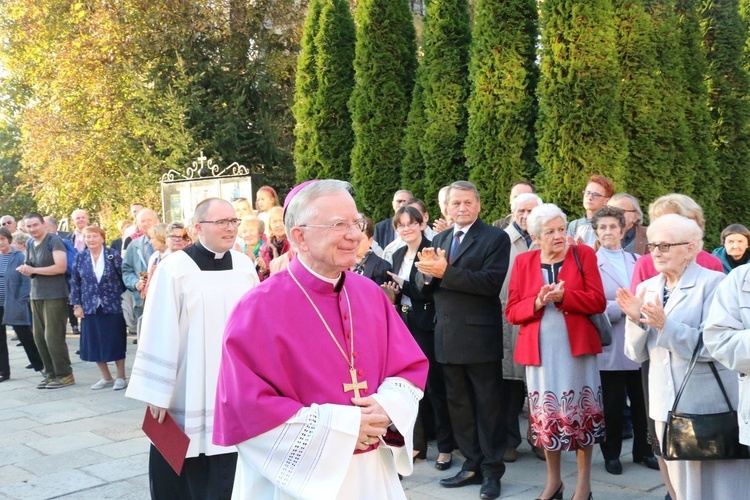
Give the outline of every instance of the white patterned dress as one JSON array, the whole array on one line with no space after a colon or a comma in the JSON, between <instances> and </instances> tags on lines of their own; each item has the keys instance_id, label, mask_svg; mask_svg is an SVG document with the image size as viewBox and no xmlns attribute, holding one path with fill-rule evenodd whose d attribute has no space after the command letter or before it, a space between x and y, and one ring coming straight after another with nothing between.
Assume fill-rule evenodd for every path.
<instances>
[{"instance_id":1,"label":"white patterned dress","mask_svg":"<svg viewBox=\"0 0 750 500\"><path fill-rule=\"evenodd\" d=\"M605 432L602 391L596 355L572 356L564 315L551 303L547 303L541 322L539 336L541 362L540 366L526 366L526 375L529 404L531 444L549 450L572 451L589 446L604 440ZM552 265L542 264L542 274L546 284L556 282L562 263Z\"/></svg>"}]
</instances>

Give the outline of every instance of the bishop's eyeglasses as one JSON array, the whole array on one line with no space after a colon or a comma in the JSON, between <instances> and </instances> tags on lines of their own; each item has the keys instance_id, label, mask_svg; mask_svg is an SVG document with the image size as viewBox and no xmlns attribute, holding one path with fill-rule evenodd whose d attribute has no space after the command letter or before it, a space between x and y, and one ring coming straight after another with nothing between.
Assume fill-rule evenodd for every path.
<instances>
[{"instance_id":1,"label":"bishop's eyeglasses","mask_svg":"<svg viewBox=\"0 0 750 500\"><path fill-rule=\"evenodd\" d=\"M365 219L359 219L352 222L347 222L341 221L330 224L301 224L297 227L306 228L320 228L333 231L337 233L344 233L348 232L351 228L356 227L360 232L364 232L365 228Z\"/></svg>"}]
</instances>

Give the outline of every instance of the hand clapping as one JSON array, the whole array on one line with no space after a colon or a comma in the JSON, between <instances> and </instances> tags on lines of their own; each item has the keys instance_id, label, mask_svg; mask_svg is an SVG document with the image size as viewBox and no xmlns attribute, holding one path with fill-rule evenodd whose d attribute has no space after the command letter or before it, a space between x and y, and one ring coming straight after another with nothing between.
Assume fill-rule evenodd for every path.
<instances>
[{"instance_id":1,"label":"hand clapping","mask_svg":"<svg viewBox=\"0 0 750 500\"><path fill-rule=\"evenodd\" d=\"M442 278L448 265L446 257L446 252L441 248L426 247L417 254L419 261L414 264L420 272L427 276L438 278Z\"/></svg>"}]
</instances>

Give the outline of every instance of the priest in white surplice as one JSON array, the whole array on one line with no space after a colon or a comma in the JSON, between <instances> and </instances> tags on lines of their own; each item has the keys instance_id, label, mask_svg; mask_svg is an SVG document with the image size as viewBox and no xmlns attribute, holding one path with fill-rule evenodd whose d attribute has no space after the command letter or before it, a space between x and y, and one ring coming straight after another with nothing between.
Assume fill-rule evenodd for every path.
<instances>
[{"instance_id":1,"label":"priest in white surplice","mask_svg":"<svg viewBox=\"0 0 750 500\"><path fill-rule=\"evenodd\" d=\"M167 411L191 438L181 476L174 473L164 458L152 444L150 452L149 471L152 499L230 499L237 457L235 448L215 446L211 440L216 387L224 327L231 311L240 298L259 281L254 265L248 257L231 249L235 242L239 222L231 204L216 197L202 202L196 207L193 221L198 241L190 247L170 255L159 263L151 281L144 309L141 336L126 396L148 403L153 417L162 422Z\"/></svg>"},{"instance_id":2,"label":"priest in white surplice","mask_svg":"<svg viewBox=\"0 0 750 500\"><path fill-rule=\"evenodd\" d=\"M428 369L427 360L381 289L368 279L347 270L354 264L363 225L346 182L331 180L309 182L294 189L287 198L285 220L289 240L298 252L287 269L271 277L243 297L227 323L219 378L213 441L221 445L237 445L239 455L233 499L281 499L285 498L334 499L381 499L406 498L397 475L412 472L412 432Z\"/></svg>"}]
</instances>

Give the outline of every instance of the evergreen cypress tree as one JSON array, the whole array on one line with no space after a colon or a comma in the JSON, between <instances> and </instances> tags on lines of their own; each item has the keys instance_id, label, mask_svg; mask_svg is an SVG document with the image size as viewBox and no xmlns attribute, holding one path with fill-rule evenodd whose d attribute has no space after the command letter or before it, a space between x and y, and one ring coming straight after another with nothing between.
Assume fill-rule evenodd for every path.
<instances>
[{"instance_id":1,"label":"evergreen cypress tree","mask_svg":"<svg viewBox=\"0 0 750 500\"><path fill-rule=\"evenodd\" d=\"M295 141L294 158L296 169L296 181L300 182L319 177L320 166L316 159L313 136L314 126L314 104L318 88L315 38L318 32L320 15L325 0L310 0L307 17L304 25L296 76L294 105L292 109L296 123L294 129Z\"/></svg>"},{"instance_id":2,"label":"evergreen cypress tree","mask_svg":"<svg viewBox=\"0 0 750 500\"><path fill-rule=\"evenodd\" d=\"M407 123L403 141L401 145L403 157L401 168L401 183L402 189L406 189L418 196L423 196L424 190L425 165L420 148L420 144L423 137L425 128L424 105L422 82L422 65L417 71ZM434 210L430 205L436 205L438 199L424 199L430 208L428 210L431 214Z\"/></svg>"},{"instance_id":3,"label":"evergreen cypress tree","mask_svg":"<svg viewBox=\"0 0 750 500\"><path fill-rule=\"evenodd\" d=\"M685 113L689 134L689 147L685 150L693 154L696 162L681 165L681 169L672 173L676 183L675 190L693 197L703 208L706 220L706 246L714 243L713 233L718 230L718 204L720 183L715 181L719 176L711 135L711 118L708 106L708 92L705 79L708 70L705 54L701 46L701 32L698 11L699 0L676 0L676 10L680 21L679 28L684 92L686 97Z\"/></svg>"},{"instance_id":4,"label":"evergreen cypress tree","mask_svg":"<svg viewBox=\"0 0 750 500\"><path fill-rule=\"evenodd\" d=\"M430 0L427 7L423 37L424 51L422 74L423 95L425 110L425 128L420 147L426 168L425 172L426 186L425 199L432 203L436 200L439 189L456 180L466 179L468 175L464 153L464 145L467 129L466 101L469 93L468 70L468 54L471 37L467 0Z\"/></svg>"},{"instance_id":5,"label":"evergreen cypress tree","mask_svg":"<svg viewBox=\"0 0 750 500\"><path fill-rule=\"evenodd\" d=\"M682 166L687 165L691 171L694 159L690 153L684 108L686 101L680 55L678 21L672 0L614 0L619 62L622 74L620 100L622 125L628 144L629 154L625 160L626 175L621 189L634 195L646 204L658 197L675 189L675 173L683 170Z\"/></svg>"},{"instance_id":6,"label":"evergreen cypress tree","mask_svg":"<svg viewBox=\"0 0 750 500\"><path fill-rule=\"evenodd\" d=\"M619 74L616 55L614 17L610 0L584 0L573 2L566 0L545 0L542 4L542 43L541 76L539 87L539 115L537 133L539 144L538 159L541 166L540 183L545 201L555 202L574 219L581 211L581 190L590 174L604 174L620 186L623 175L622 166L627 150L618 110Z\"/></svg>"},{"instance_id":7,"label":"evergreen cypress tree","mask_svg":"<svg viewBox=\"0 0 750 500\"><path fill-rule=\"evenodd\" d=\"M355 84L349 104L352 117L355 142L352 152L351 172L359 209L376 221L392 214L390 203L391 196L399 187L402 140L412 92L416 67L416 52L415 31L408 0L359 0L355 16L357 31L354 65L355 73Z\"/></svg>"},{"instance_id":8,"label":"evergreen cypress tree","mask_svg":"<svg viewBox=\"0 0 750 500\"><path fill-rule=\"evenodd\" d=\"M471 93L468 103L468 130L465 151L470 180L476 185L482 187L482 205L488 221L507 215L507 201L511 186L516 181L531 178L534 171L536 146L533 128L536 115L535 87L538 79L535 48L537 32L536 27L537 13L535 0L476 0L470 64Z\"/></svg>"},{"instance_id":9,"label":"evergreen cypress tree","mask_svg":"<svg viewBox=\"0 0 750 500\"><path fill-rule=\"evenodd\" d=\"M747 27L739 13L737 0L704 1L702 12L703 44L707 55L709 104L712 120L713 143L720 172L718 226L710 229L714 235L731 223L746 223L750 218L750 206L744 202L750 192L750 180L747 173L750 163L750 134L748 129L750 117L750 103L747 99L750 86L747 70L743 67L743 50L747 35Z\"/></svg>"},{"instance_id":10,"label":"evergreen cypress tree","mask_svg":"<svg viewBox=\"0 0 750 500\"><path fill-rule=\"evenodd\" d=\"M317 72L316 77L318 87L313 108L315 158L320 166L319 177L348 180L350 176L350 160L353 143L353 134L348 104L354 83L354 70L353 66L355 37L355 28L347 0L327 0L320 14L318 32L315 38Z\"/></svg>"}]
</instances>

